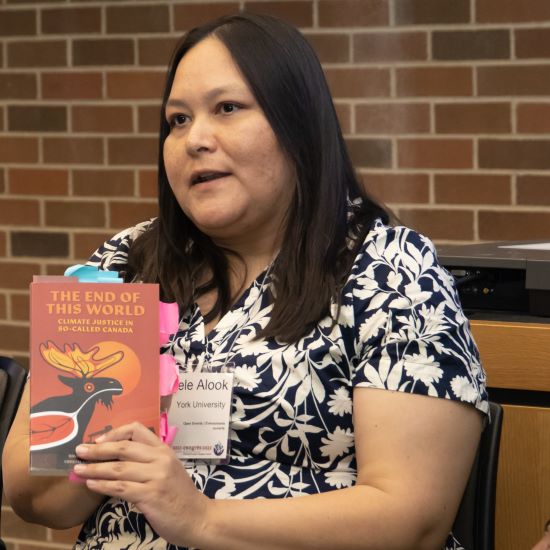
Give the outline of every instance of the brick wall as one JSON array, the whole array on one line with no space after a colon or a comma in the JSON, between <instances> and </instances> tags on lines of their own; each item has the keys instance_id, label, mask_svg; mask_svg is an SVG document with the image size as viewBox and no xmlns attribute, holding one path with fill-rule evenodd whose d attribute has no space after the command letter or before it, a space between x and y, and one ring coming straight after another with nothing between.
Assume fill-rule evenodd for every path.
<instances>
[{"instance_id":1,"label":"brick wall","mask_svg":"<svg viewBox=\"0 0 550 550\"><path fill-rule=\"evenodd\" d=\"M406 222L441 243L504 239L550 238L550 99L550 2L544 0L314 0L248 1L0 0L0 353L12 355L27 364L28 326L28 285L33 273L58 274L68 265L82 261L106 237L124 227L155 214L155 168L157 119L165 66L173 44L183 31L213 16L243 8L273 13L299 26L310 39L324 64L354 161L367 186ZM11 550L66 547L74 537L74 532L57 532L21 523L7 507L2 508L2 533Z\"/></svg>"}]
</instances>

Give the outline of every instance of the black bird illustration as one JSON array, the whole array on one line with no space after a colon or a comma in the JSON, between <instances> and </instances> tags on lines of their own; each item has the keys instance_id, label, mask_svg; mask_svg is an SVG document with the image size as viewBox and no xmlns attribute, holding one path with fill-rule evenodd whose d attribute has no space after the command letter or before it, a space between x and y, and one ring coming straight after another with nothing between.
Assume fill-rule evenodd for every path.
<instances>
[{"instance_id":1,"label":"black bird illustration","mask_svg":"<svg viewBox=\"0 0 550 550\"><path fill-rule=\"evenodd\" d=\"M97 346L84 353L76 343L72 347L66 343L63 352L51 341L40 345L40 353L47 363L57 369L71 374L72 376L59 375L58 379L72 390L70 394L49 397L33 406L30 411L31 427L31 462L39 455L50 455L46 461L55 460L56 465L48 464L51 468L67 468L66 458L74 454L75 447L83 441L84 435L98 402L108 408L112 407L113 397L122 393L124 387L114 378L96 376L121 361L125 354L119 351L104 357L97 357L99 350Z\"/></svg>"}]
</instances>

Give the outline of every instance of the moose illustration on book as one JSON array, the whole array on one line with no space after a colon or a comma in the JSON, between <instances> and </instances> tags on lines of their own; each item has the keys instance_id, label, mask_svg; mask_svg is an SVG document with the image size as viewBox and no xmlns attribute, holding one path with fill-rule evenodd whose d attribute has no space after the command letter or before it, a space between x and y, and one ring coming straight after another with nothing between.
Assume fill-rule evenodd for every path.
<instances>
[{"instance_id":1,"label":"moose illustration on book","mask_svg":"<svg viewBox=\"0 0 550 550\"><path fill-rule=\"evenodd\" d=\"M39 345L41 357L52 367L69 375L58 375L58 380L71 389L71 393L51 396L35 404L30 410L31 430L31 458L41 453L53 453L62 461L73 455L76 446L83 441L84 436L98 402L110 409L113 403L113 397L119 395L124 391L122 385L118 379L98 375L122 361L124 357L124 351L116 351L100 358L100 346L95 346L85 352L76 344L64 344L63 350L50 341Z\"/></svg>"}]
</instances>

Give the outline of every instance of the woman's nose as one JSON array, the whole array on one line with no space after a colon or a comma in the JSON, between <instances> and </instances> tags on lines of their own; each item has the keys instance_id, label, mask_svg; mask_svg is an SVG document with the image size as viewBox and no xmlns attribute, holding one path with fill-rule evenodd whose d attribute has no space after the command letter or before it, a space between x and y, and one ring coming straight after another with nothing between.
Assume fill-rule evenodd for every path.
<instances>
[{"instance_id":1,"label":"woman's nose","mask_svg":"<svg viewBox=\"0 0 550 550\"><path fill-rule=\"evenodd\" d=\"M204 117L196 117L191 123L188 130L186 138L186 148L189 155L191 156L215 150L216 142L213 125Z\"/></svg>"}]
</instances>

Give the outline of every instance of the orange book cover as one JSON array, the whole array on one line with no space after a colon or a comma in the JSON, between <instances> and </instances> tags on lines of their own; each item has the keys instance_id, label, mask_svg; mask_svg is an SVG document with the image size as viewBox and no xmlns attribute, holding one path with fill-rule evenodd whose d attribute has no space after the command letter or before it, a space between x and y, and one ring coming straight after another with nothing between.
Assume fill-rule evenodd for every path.
<instances>
[{"instance_id":1,"label":"orange book cover","mask_svg":"<svg viewBox=\"0 0 550 550\"><path fill-rule=\"evenodd\" d=\"M31 284L30 381L30 464L31 474L66 474L77 461L74 450L80 442L93 442L96 437L116 427L134 421L140 422L158 434L160 410L159 379L159 285L134 283L59 282L42 280Z\"/></svg>"}]
</instances>

